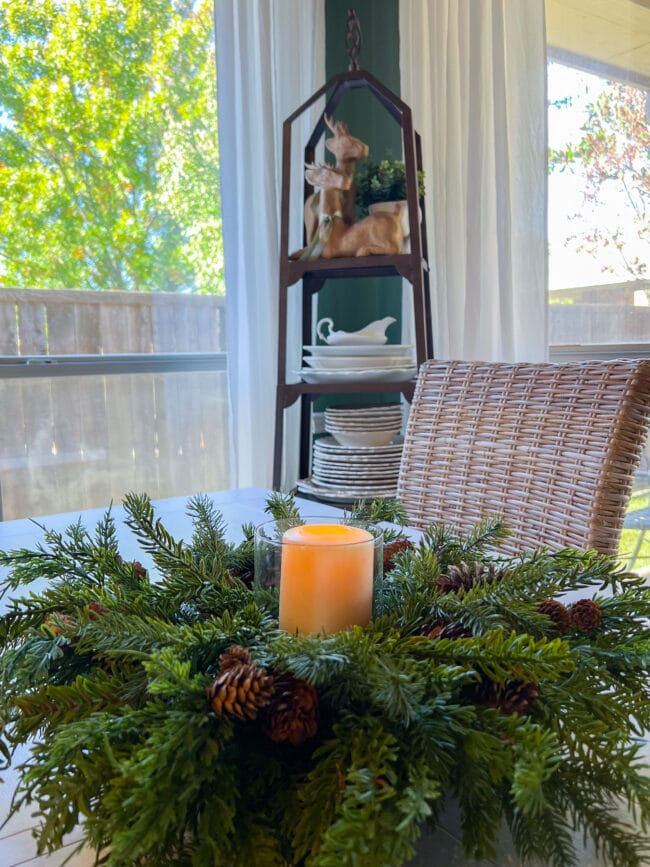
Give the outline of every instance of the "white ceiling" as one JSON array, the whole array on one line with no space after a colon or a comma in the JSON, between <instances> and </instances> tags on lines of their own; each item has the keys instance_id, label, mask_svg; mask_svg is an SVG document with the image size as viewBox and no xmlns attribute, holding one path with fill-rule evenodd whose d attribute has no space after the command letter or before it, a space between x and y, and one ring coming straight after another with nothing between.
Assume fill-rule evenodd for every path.
<instances>
[{"instance_id":1,"label":"white ceiling","mask_svg":"<svg viewBox=\"0 0 650 867\"><path fill-rule=\"evenodd\" d=\"M549 46L577 55L582 55L595 61L630 71L636 76L650 80L650 0L546 0L547 39Z\"/></svg>"}]
</instances>

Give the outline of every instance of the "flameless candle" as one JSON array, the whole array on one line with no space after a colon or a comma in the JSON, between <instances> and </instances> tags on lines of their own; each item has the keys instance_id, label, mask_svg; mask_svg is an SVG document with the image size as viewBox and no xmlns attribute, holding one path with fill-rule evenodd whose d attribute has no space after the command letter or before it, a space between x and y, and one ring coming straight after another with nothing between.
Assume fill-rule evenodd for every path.
<instances>
[{"instance_id":1,"label":"flameless candle","mask_svg":"<svg viewBox=\"0 0 650 867\"><path fill-rule=\"evenodd\" d=\"M346 629L354 625L366 625L372 617L374 536L362 528L347 525L312 524L293 527L283 534L279 610L279 626L290 633L313 634L323 631L332 633Z\"/></svg>"}]
</instances>

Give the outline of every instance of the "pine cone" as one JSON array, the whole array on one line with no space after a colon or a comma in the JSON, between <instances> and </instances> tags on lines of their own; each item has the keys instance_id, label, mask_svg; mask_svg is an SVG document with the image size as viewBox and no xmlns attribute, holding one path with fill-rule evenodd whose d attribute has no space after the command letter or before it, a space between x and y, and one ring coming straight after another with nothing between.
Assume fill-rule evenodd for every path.
<instances>
[{"instance_id":1,"label":"pine cone","mask_svg":"<svg viewBox=\"0 0 650 867\"><path fill-rule=\"evenodd\" d=\"M243 648L235 647L220 657L221 670L214 682L206 691L208 700L213 710L219 715L232 717L242 720L256 718L259 710L267 705L273 692L273 679L263 668L259 668L251 660L249 652Z\"/></svg>"},{"instance_id":2,"label":"pine cone","mask_svg":"<svg viewBox=\"0 0 650 867\"><path fill-rule=\"evenodd\" d=\"M539 688L536 684L519 681L508 681L504 684L500 684L485 678L481 683L474 686L473 698L476 703L495 708L505 714L517 713L521 715L527 714L540 694Z\"/></svg>"},{"instance_id":3,"label":"pine cone","mask_svg":"<svg viewBox=\"0 0 650 867\"><path fill-rule=\"evenodd\" d=\"M249 650L240 646L234 646L219 656L220 672L223 672L228 669L238 665L252 665L253 661Z\"/></svg>"},{"instance_id":4,"label":"pine cone","mask_svg":"<svg viewBox=\"0 0 650 867\"><path fill-rule=\"evenodd\" d=\"M502 579L506 573L503 567L497 568L496 564L492 562L487 566L477 561L470 565L462 561L457 565L449 564L446 574L439 575L436 581L439 590L443 593L456 592L462 588L468 590L479 583L486 583L491 584Z\"/></svg>"},{"instance_id":5,"label":"pine cone","mask_svg":"<svg viewBox=\"0 0 650 867\"><path fill-rule=\"evenodd\" d=\"M394 566L394 558L400 551L407 550L411 550L415 547L411 541L407 539L398 539L385 545L383 551L383 570L385 574L391 570Z\"/></svg>"},{"instance_id":6,"label":"pine cone","mask_svg":"<svg viewBox=\"0 0 650 867\"><path fill-rule=\"evenodd\" d=\"M103 615L108 612L108 608L102 604L97 602L90 602L88 605L88 615L90 620L96 620Z\"/></svg>"},{"instance_id":7,"label":"pine cone","mask_svg":"<svg viewBox=\"0 0 650 867\"><path fill-rule=\"evenodd\" d=\"M458 622L443 624L438 624L432 627L425 627L428 631L424 633L430 640L445 639L455 639L472 637L473 633L469 628Z\"/></svg>"},{"instance_id":8,"label":"pine cone","mask_svg":"<svg viewBox=\"0 0 650 867\"><path fill-rule=\"evenodd\" d=\"M589 632L600 627L602 620L602 612L599 604L593 600L587 599L582 599L572 604L569 611L572 626L580 632Z\"/></svg>"},{"instance_id":9,"label":"pine cone","mask_svg":"<svg viewBox=\"0 0 650 867\"><path fill-rule=\"evenodd\" d=\"M264 730L271 739L278 743L288 742L295 746L314 736L318 727L318 697L316 689L306 681L299 679L287 672L276 677L274 694L268 707L265 711Z\"/></svg>"},{"instance_id":10,"label":"pine cone","mask_svg":"<svg viewBox=\"0 0 650 867\"><path fill-rule=\"evenodd\" d=\"M537 610L548 617L554 624L558 632L562 635L567 634L570 628L571 622L571 617L568 609L559 601L550 599L539 603L537 606Z\"/></svg>"},{"instance_id":11,"label":"pine cone","mask_svg":"<svg viewBox=\"0 0 650 867\"><path fill-rule=\"evenodd\" d=\"M58 612L54 612L53 614L46 617L42 624L42 629L52 636L59 636L63 635L70 638L76 635L78 627L76 619L66 614Z\"/></svg>"},{"instance_id":12,"label":"pine cone","mask_svg":"<svg viewBox=\"0 0 650 867\"><path fill-rule=\"evenodd\" d=\"M146 579L148 573L145 567L138 561L133 561L133 573L134 577L140 580Z\"/></svg>"}]
</instances>

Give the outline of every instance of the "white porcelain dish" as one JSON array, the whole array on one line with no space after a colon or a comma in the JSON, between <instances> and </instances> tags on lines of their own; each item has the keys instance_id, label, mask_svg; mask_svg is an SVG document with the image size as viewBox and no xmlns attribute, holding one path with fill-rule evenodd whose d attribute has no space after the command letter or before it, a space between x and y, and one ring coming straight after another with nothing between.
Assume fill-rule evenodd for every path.
<instances>
[{"instance_id":1,"label":"white porcelain dish","mask_svg":"<svg viewBox=\"0 0 650 867\"><path fill-rule=\"evenodd\" d=\"M353 381L380 381L393 382L408 381L416 376L417 370L415 366L412 367L364 370L360 369L336 370L316 370L305 368L295 372L304 382L314 384L319 383Z\"/></svg>"},{"instance_id":2,"label":"white porcelain dish","mask_svg":"<svg viewBox=\"0 0 650 867\"><path fill-rule=\"evenodd\" d=\"M344 488L351 494L357 496L371 494L375 496L380 496L379 492L389 487L386 482L380 481L370 483L366 482L359 484L350 483L349 486L346 482ZM341 481L328 481L318 480L317 483L324 488L333 489L341 489L342 485Z\"/></svg>"},{"instance_id":3,"label":"white porcelain dish","mask_svg":"<svg viewBox=\"0 0 650 867\"><path fill-rule=\"evenodd\" d=\"M349 344L347 345L304 345L303 350L310 353L315 356L356 356L395 355L400 356L407 355L412 356L413 344L403 345L388 344L386 345L373 345L365 344L355 345Z\"/></svg>"},{"instance_id":4,"label":"white porcelain dish","mask_svg":"<svg viewBox=\"0 0 650 867\"><path fill-rule=\"evenodd\" d=\"M347 483L359 484L363 480L374 481L379 480L383 480L387 483L396 483L398 475L397 471L387 471L370 469L346 471L344 468L332 469L328 466L324 467L314 464L312 471L312 478L317 479L337 480Z\"/></svg>"},{"instance_id":5,"label":"white porcelain dish","mask_svg":"<svg viewBox=\"0 0 650 867\"><path fill-rule=\"evenodd\" d=\"M316 440L313 447L315 451L331 452L344 456L358 453L358 457L365 457L369 455L382 456L397 456L398 461L403 449L403 443L397 443L384 446L374 447L359 447L353 448L341 446L330 435Z\"/></svg>"},{"instance_id":6,"label":"white porcelain dish","mask_svg":"<svg viewBox=\"0 0 650 867\"><path fill-rule=\"evenodd\" d=\"M322 370L345 369L368 369L402 367L413 366L413 358L407 355L383 356L342 356L304 356L303 363L314 369Z\"/></svg>"},{"instance_id":7,"label":"white porcelain dish","mask_svg":"<svg viewBox=\"0 0 650 867\"><path fill-rule=\"evenodd\" d=\"M329 431L340 444L346 446L377 446L388 445L397 431L391 428L387 430L378 430L356 431L347 430L343 431Z\"/></svg>"},{"instance_id":8,"label":"white porcelain dish","mask_svg":"<svg viewBox=\"0 0 650 867\"><path fill-rule=\"evenodd\" d=\"M380 454L364 455L349 454L344 457L333 452L319 451L314 450L313 455L313 460L321 463L337 467L341 467L358 468L362 469L372 466L388 470L399 467L400 464L401 454L386 456ZM348 450L354 449L367 448L363 446L348 447ZM378 448L384 448L380 446Z\"/></svg>"},{"instance_id":9,"label":"white porcelain dish","mask_svg":"<svg viewBox=\"0 0 650 867\"><path fill-rule=\"evenodd\" d=\"M396 486L388 486L384 488L371 490L362 487L353 489L343 486L333 488L325 487L314 482L311 477L297 481L297 486L299 491L330 502L349 503L359 499L369 499L381 497L393 499L396 495Z\"/></svg>"},{"instance_id":10,"label":"white porcelain dish","mask_svg":"<svg viewBox=\"0 0 650 867\"><path fill-rule=\"evenodd\" d=\"M402 407L398 404L388 404L384 405L367 406L359 405L353 406L351 405L327 407L324 412L326 416L337 416L346 417L353 416L357 417L362 416L370 416L368 417L380 416L401 417L402 413Z\"/></svg>"},{"instance_id":11,"label":"white porcelain dish","mask_svg":"<svg viewBox=\"0 0 650 867\"><path fill-rule=\"evenodd\" d=\"M398 428L401 426L401 419L393 417L369 416L359 416L351 415L347 417L327 416L325 419L325 426L340 429L362 429L389 428L387 427Z\"/></svg>"}]
</instances>

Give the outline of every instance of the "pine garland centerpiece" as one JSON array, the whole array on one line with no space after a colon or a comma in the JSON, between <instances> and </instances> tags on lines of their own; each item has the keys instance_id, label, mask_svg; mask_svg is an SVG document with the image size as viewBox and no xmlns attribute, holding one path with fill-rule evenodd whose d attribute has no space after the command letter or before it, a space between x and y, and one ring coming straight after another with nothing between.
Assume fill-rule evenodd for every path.
<instances>
[{"instance_id":1,"label":"pine garland centerpiece","mask_svg":"<svg viewBox=\"0 0 650 867\"><path fill-rule=\"evenodd\" d=\"M78 522L62 534L46 529L38 547L0 554L10 598L1 621L2 751L8 764L17 745L30 745L29 757L21 763L13 811L28 807L39 817L38 850L52 852L81 821L85 840L108 865L128 865L390 867L408 862L423 831L435 826L450 799L458 804L465 852L474 858L492 857L505 824L522 860L534 857L558 867L576 864L575 829L589 835L608 864L625 867L649 863L650 781L640 755L643 733L650 728L650 593L641 580L594 552L540 550L507 560L490 553L507 532L498 520L486 521L464 537L444 525L432 525L415 544L401 530L406 518L397 504L378 501L353 507L350 518L392 522L398 529L386 531L385 573L371 624L331 635L293 636L278 629L278 592L253 581L253 526L244 526L241 544L227 543L224 521L207 496L189 500L193 534L188 543L178 542L164 529L147 496L131 494L125 500L126 519L152 567L121 557L110 510L91 533ZM272 495L266 509L275 519L302 521L293 497ZM45 589L15 596L36 579L47 579ZM623 804L637 815L634 826L620 809ZM567 591L580 600L564 604Z\"/></svg>"}]
</instances>

